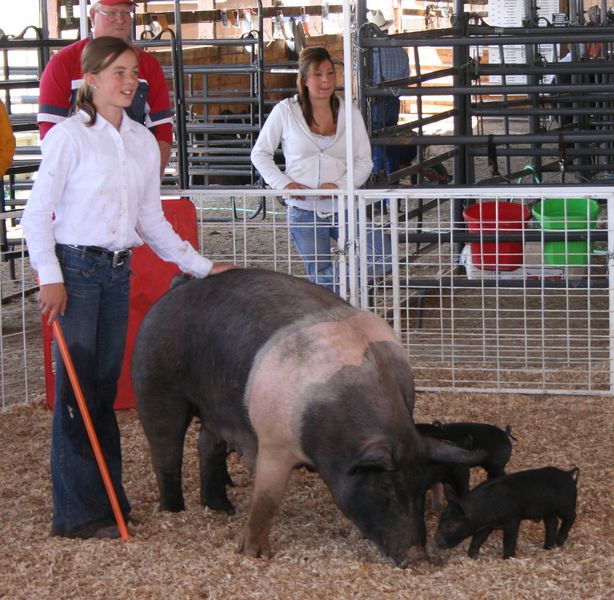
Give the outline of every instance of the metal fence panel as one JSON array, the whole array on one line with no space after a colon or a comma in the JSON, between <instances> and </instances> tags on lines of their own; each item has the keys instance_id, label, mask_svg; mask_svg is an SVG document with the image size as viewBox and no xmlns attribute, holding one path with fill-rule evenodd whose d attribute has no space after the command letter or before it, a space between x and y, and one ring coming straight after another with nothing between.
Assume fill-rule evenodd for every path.
<instances>
[{"instance_id":1,"label":"metal fence panel","mask_svg":"<svg viewBox=\"0 0 614 600\"><path fill-rule=\"evenodd\" d=\"M375 312L390 323L407 350L419 390L612 395L614 375L612 308L613 304L614 196L606 187L582 188L534 186L467 189L438 186L428 189L360 190L351 201L339 194L338 201L358 210L357 231L349 231L343 211L340 216L341 236L333 252L346 297L356 305ZM194 201L197 211L201 252L215 261L230 261L247 268L260 267L305 277L301 258L294 249L280 192L259 190L226 190L181 193ZM2 215L10 239L1 252L0 407L41 398L44 392L43 344L33 271L24 253L17 212ZM364 249L367 235L391 235L391 271L385 276L369 277L369 257ZM539 211L539 202L580 198L584 211L568 220L564 229L556 229L558 216L549 222ZM506 215L510 202L532 216L524 225L505 229ZM496 226L491 226L478 205L495 201ZM469 230L462 211L477 203L479 220ZM373 210L385 199L389 205L388 212ZM595 217L589 213L594 201L599 211Z\"/></svg>"}]
</instances>

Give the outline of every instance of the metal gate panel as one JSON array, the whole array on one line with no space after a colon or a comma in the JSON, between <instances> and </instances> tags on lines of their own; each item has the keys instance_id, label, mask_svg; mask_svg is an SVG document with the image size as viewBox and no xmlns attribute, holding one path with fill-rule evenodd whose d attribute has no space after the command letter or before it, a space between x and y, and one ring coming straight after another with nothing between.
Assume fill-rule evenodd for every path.
<instances>
[{"instance_id":1,"label":"metal gate panel","mask_svg":"<svg viewBox=\"0 0 614 600\"><path fill-rule=\"evenodd\" d=\"M427 190L359 191L359 214L373 202L388 198L390 215L372 220L360 218L358 237L375 228L389 229L393 235L394 269L391 278L375 283L361 297L361 304L389 320L408 351L420 390L585 394L611 394L612 388L611 310L612 302L612 195L607 188L533 187L511 187L504 191L500 188ZM473 223L471 232L462 213L473 203L479 211L484 202L499 211L494 227L484 214L484 223ZM579 214L546 219L539 211L553 209L579 207ZM515 208L529 215L528 221L506 221L505 211ZM589 208L598 211L597 216L589 214Z\"/></svg>"},{"instance_id":2,"label":"metal gate panel","mask_svg":"<svg viewBox=\"0 0 614 600\"><path fill-rule=\"evenodd\" d=\"M349 301L381 316L391 324L408 353L419 390L445 391L520 392L536 394L611 395L614 386L613 323L614 194L609 187L517 186L506 188L454 188L446 186L400 190L361 190L350 200L339 194L339 201L357 209L356 231L349 231L342 211L340 242L332 249ZM200 250L215 261L231 261L241 266L267 268L305 278L304 268L290 237L286 210L279 200L283 193L272 189L181 192L196 204ZM33 295L35 279L26 256L11 260L8 254L1 270L0 408L42 397L44 387L39 307ZM521 204L531 211L541 201L575 199L593 200L600 210L592 223L588 211L578 229L545 230L533 215L520 231L493 230L469 231L462 213L472 203L488 202ZM369 266L363 240L368 233L392 236L392 268L390 274L370 280L366 275ZM489 258L495 266L507 263L510 243L522 260L513 270L482 268L471 250L474 244L495 247ZM574 265L552 264L552 244L584 247ZM374 212L372 203L388 199L389 213ZM12 219L11 235L20 236L17 212L3 217Z\"/></svg>"}]
</instances>

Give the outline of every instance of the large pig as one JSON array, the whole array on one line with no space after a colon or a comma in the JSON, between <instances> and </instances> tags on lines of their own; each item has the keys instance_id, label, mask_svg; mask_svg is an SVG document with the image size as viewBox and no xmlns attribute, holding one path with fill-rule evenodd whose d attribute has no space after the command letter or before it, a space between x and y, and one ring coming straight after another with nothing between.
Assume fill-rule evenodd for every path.
<instances>
[{"instance_id":1,"label":"large pig","mask_svg":"<svg viewBox=\"0 0 614 600\"><path fill-rule=\"evenodd\" d=\"M354 308L324 288L284 274L254 269L233 271L178 286L162 297L150 310L139 331L133 354L133 381L139 415L150 446L162 510L178 511L184 508L181 479L184 436L194 412L200 413L201 502L212 509L235 512L225 492L229 479L226 467L227 449L239 451L255 474L254 493L238 550L250 556L269 556L269 531L293 469L304 465L318 472L330 490L335 501L350 520L401 567L426 556L424 516L425 468L429 458L470 463L475 455L448 443L419 436L413 424L414 385L406 354L387 323L373 314Z\"/></svg>"}]
</instances>

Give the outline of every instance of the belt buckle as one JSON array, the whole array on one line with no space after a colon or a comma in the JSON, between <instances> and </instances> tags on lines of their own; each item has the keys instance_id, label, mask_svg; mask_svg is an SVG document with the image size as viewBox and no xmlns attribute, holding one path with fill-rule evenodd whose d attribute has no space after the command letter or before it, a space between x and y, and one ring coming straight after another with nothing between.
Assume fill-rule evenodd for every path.
<instances>
[{"instance_id":1,"label":"belt buckle","mask_svg":"<svg viewBox=\"0 0 614 600\"><path fill-rule=\"evenodd\" d=\"M112 264L112 268L115 268L121 266L125 263L127 259L130 255L130 250L117 250L113 252Z\"/></svg>"},{"instance_id":2,"label":"belt buckle","mask_svg":"<svg viewBox=\"0 0 614 600\"><path fill-rule=\"evenodd\" d=\"M316 211L316 215L321 218L328 218L334 213L332 212Z\"/></svg>"}]
</instances>

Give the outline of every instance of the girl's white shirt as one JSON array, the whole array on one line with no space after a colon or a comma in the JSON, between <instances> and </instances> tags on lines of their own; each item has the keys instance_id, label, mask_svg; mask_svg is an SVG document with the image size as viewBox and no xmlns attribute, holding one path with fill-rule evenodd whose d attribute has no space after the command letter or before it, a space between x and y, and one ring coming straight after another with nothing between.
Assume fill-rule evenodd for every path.
<instances>
[{"instance_id":1,"label":"girl's white shirt","mask_svg":"<svg viewBox=\"0 0 614 600\"><path fill-rule=\"evenodd\" d=\"M101 247L111 250L121 250L142 245L144 240L164 260L176 263L182 271L198 277L206 277L214 263L198 253L190 244L179 237L165 217L161 206L159 172L160 157L158 144L149 130L123 113L119 131L100 115L91 127L86 126L88 116L81 110L72 117L53 127L45 137L42 146L42 162L22 219L22 223L32 265L37 270L41 284L64 282L55 251L55 243Z\"/></svg>"},{"instance_id":2,"label":"girl's white shirt","mask_svg":"<svg viewBox=\"0 0 614 600\"><path fill-rule=\"evenodd\" d=\"M251 154L251 160L269 186L280 191L293 181L315 189L326 183L335 183L340 190L345 190L347 183L347 166L345 134L345 114L343 101L340 105L337 123L337 131L325 148L321 149L315 134L311 132L304 118L297 96L280 102L274 107L264 124ZM353 107L352 113L354 176L354 186L359 187L367 180L372 170L371 148L366 128L362 117L357 108ZM327 212L336 211L336 202L329 199L318 199L314 197L307 197L303 199L289 198L286 204L307 210ZM274 163L274 154L280 143L285 160L285 172Z\"/></svg>"}]
</instances>

